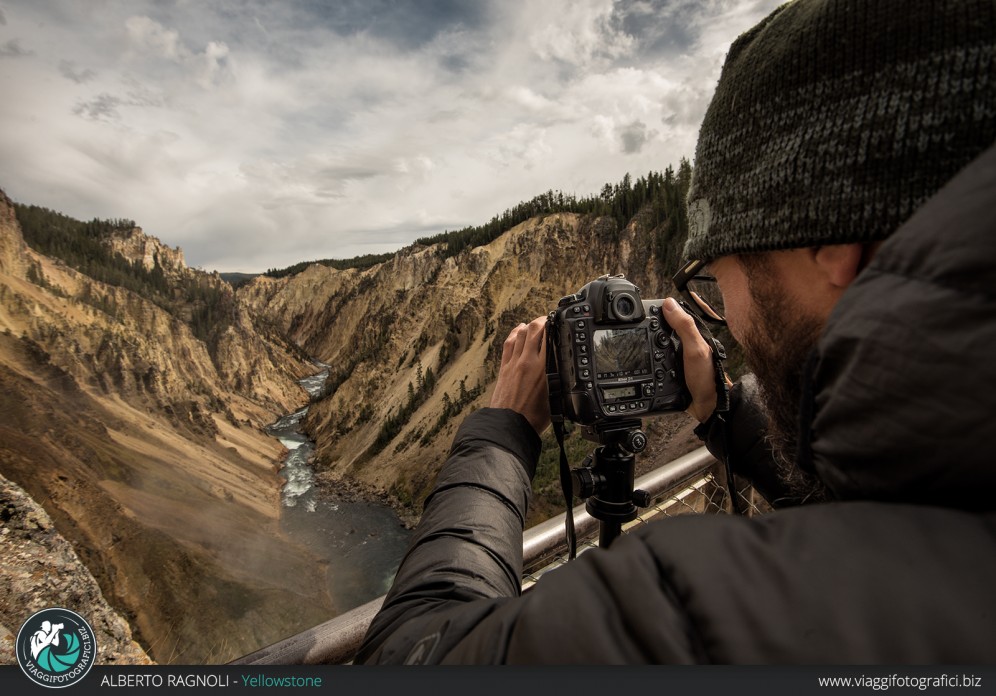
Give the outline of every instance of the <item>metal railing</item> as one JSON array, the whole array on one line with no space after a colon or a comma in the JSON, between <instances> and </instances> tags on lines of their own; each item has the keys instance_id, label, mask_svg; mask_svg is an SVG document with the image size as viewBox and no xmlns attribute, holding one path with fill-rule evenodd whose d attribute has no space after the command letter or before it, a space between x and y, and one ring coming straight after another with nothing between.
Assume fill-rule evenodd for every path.
<instances>
[{"instance_id":1,"label":"metal railing","mask_svg":"<svg viewBox=\"0 0 996 696\"><path fill-rule=\"evenodd\" d=\"M684 514L703 514L728 512L729 502L722 469L705 448L700 448L661 467L638 479L635 486L651 494L652 506L644 509L637 519L623 526L623 532L658 518ZM241 665L315 664L342 664L350 662L358 649L369 625L384 601L382 596L317 626L231 662ZM523 553L524 565L523 592L528 591L543 574L566 563L565 514L561 514L527 530L523 536ZM582 505L574 509L579 554L596 545L599 522L590 516ZM749 486L737 489L747 506L748 514L763 513L764 505Z\"/></svg>"}]
</instances>

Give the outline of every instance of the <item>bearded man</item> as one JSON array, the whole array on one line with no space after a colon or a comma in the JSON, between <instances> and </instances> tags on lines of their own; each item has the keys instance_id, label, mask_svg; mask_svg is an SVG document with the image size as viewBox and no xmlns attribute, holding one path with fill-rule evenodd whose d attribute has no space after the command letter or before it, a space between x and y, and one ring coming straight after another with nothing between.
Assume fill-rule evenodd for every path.
<instances>
[{"instance_id":1,"label":"bearded man","mask_svg":"<svg viewBox=\"0 0 996 696\"><path fill-rule=\"evenodd\" d=\"M757 388L734 386L729 412L719 414L711 350L673 298L664 303L665 317L682 338L686 377L700 433L712 450L753 481L778 510L762 517L703 516L669 519L643 527L545 577L520 598L521 530L542 432L549 423L542 318L514 330L506 342L492 404L464 420L394 585L360 649L359 661L441 663L991 663L996 655L996 470L990 450L996 438L996 149L996 10L992 1L936 2L800 0L783 6L733 44L699 135L689 205L688 262L674 279L703 320L726 322L756 374ZM721 308L690 288L692 280L718 283Z\"/></svg>"}]
</instances>

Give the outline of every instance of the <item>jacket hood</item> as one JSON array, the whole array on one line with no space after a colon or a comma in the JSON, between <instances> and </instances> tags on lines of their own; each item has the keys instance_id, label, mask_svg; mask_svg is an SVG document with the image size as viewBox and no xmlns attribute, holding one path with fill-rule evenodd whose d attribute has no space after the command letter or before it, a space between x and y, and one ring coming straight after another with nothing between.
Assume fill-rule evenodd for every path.
<instances>
[{"instance_id":1,"label":"jacket hood","mask_svg":"<svg viewBox=\"0 0 996 696\"><path fill-rule=\"evenodd\" d=\"M911 502L974 510L996 509L996 326L996 153L994 146L966 167L879 248L871 263L845 292L831 314L809 369L810 432L803 439L802 463L808 463L839 498Z\"/></svg>"}]
</instances>

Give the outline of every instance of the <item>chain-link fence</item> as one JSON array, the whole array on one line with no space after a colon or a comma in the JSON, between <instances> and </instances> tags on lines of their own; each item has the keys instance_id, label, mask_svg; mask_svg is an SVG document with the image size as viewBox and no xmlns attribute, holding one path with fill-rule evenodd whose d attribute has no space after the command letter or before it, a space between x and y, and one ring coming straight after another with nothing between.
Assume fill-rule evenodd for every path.
<instances>
[{"instance_id":1,"label":"chain-link fence","mask_svg":"<svg viewBox=\"0 0 996 696\"><path fill-rule=\"evenodd\" d=\"M640 479L636 485L651 494L652 504L641 510L636 519L621 526L623 533L664 518L690 514L729 514L733 512L724 467L702 449L691 454L687 465L682 466L684 458L663 467L648 480ZM542 575L567 563L566 537L553 553L529 553L528 531L524 560L523 591L529 590ZM744 515L751 517L769 512L770 508L764 499L748 484L739 479L735 479L737 493ZM575 515L582 516L578 535L578 555L598 545L598 523L576 508ZM667 475L667 470L673 470L673 475Z\"/></svg>"}]
</instances>

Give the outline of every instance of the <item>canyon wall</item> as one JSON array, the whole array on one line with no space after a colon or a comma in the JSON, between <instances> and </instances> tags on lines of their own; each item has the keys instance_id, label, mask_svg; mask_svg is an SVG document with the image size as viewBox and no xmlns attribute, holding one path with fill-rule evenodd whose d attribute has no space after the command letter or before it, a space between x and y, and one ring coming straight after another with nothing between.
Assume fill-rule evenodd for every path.
<instances>
[{"instance_id":1,"label":"canyon wall","mask_svg":"<svg viewBox=\"0 0 996 696\"><path fill-rule=\"evenodd\" d=\"M444 458L456 428L467 413L489 403L505 337L515 325L548 313L560 299L600 275L622 273L639 286L644 298L660 298L670 291L670 272L656 253L664 230L650 226L639 216L621 230L612 218L560 213L532 218L489 243L448 257L442 245L408 247L387 262L364 270L338 270L316 265L288 279L258 278L239 289L239 296L291 338L332 366L327 397L311 408L306 425L317 441L318 466L325 481L352 480L390 497L416 516ZM698 444L690 435L691 424L685 414L672 414L651 422L653 448L640 457L645 468L669 460ZM537 483L542 501L560 501L558 485L548 465ZM537 504L539 518L556 510Z\"/></svg>"},{"instance_id":2,"label":"canyon wall","mask_svg":"<svg viewBox=\"0 0 996 696\"><path fill-rule=\"evenodd\" d=\"M108 242L141 263L161 264L168 284L184 278L225 299L228 316L208 342L197 337L184 319L182 299L166 308L127 289L100 282L26 246L10 200L0 194L0 473L20 486L47 510L58 532L74 546L109 602L129 620L137 638L156 662L214 662L227 660L279 639L309 623L313 607L332 608L323 589L325 569L306 552L289 543L279 527L281 446L261 428L308 399L295 380L313 371L294 346L255 322L251 309L236 302L230 287L218 278L186 268L180 255L135 231Z\"/></svg>"}]
</instances>

